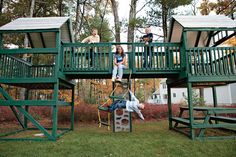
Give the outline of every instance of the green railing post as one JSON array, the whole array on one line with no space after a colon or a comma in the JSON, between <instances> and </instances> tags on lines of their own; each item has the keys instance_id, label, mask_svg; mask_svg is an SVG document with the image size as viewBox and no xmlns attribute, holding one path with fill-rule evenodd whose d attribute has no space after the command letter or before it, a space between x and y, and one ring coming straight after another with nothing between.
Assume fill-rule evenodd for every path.
<instances>
[{"instance_id":1,"label":"green railing post","mask_svg":"<svg viewBox=\"0 0 236 157\"><path fill-rule=\"evenodd\" d=\"M60 71L62 71L63 73L64 67L63 69L64 65L64 46L62 43L60 53L60 62L59 60L60 66Z\"/></svg>"},{"instance_id":2,"label":"green railing post","mask_svg":"<svg viewBox=\"0 0 236 157\"><path fill-rule=\"evenodd\" d=\"M0 35L0 51L3 47L3 36L1 32Z\"/></svg>"},{"instance_id":3,"label":"green railing post","mask_svg":"<svg viewBox=\"0 0 236 157\"><path fill-rule=\"evenodd\" d=\"M59 70L60 60L61 46L61 32L59 31L57 32L56 33L56 44L57 54L55 56L55 67L54 71L55 69L55 75L53 76L57 78Z\"/></svg>"},{"instance_id":4,"label":"green railing post","mask_svg":"<svg viewBox=\"0 0 236 157\"><path fill-rule=\"evenodd\" d=\"M182 77L186 77L187 75L188 70L187 67L188 69L187 63L188 65L188 51L186 49L187 40L186 37L186 31L183 31L182 36L180 50L180 63L181 73Z\"/></svg>"},{"instance_id":5,"label":"green railing post","mask_svg":"<svg viewBox=\"0 0 236 157\"><path fill-rule=\"evenodd\" d=\"M109 57L109 64L108 69L109 67L109 73L113 72L112 71L113 63L113 56L111 46L112 46L110 42L109 45L109 49L108 47Z\"/></svg>"},{"instance_id":6,"label":"green railing post","mask_svg":"<svg viewBox=\"0 0 236 157\"><path fill-rule=\"evenodd\" d=\"M133 71L131 72L134 73L136 72L136 64L135 55L136 53L134 43L132 43L132 47L131 56L129 59L131 64L130 64L129 68Z\"/></svg>"}]
</instances>

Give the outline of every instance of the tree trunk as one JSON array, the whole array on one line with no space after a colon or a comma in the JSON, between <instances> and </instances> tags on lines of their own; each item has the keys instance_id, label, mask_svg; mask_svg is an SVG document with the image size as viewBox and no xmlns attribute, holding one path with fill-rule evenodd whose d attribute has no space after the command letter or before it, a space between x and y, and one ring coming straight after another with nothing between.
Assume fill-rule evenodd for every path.
<instances>
[{"instance_id":1,"label":"tree trunk","mask_svg":"<svg viewBox=\"0 0 236 157\"><path fill-rule=\"evenodd\" d=\"M33 14L35 6L35 0L31 0L30 10L29 13L29 17L33 17ZM23 100L25 99L25 90L23 87L20 91L20 99ZM28 38L26 34L25 33L24 43L24 47L27 48L29 44ZM24 54L23 56L23 60L24 58L26 61L27 57L27 54Z\"/></svg>"},{"instance_id":2,"label":"tree trunk","mask_svg":"<svg viewBox=\"0 0 236 157\"><path fill-rule=\"evenodd\" d=\"M59 7L58 5L59 9L59 16L62 16L62 1L64 0L59 0Z\"/></svg>"},{"instance_id":3,"label":"tree trunk","mask_svg":"<svg viewBox=\"0 0 236 157\"><path fill-rule=\"evenodd\" d=\"M80 4L81 4L80 0L77 0L76 11L76 12L75 29L74 27L75 37L74 35L76 41L77 39L77 37L82 28L83 24L85 10L85 6L86 0L83 2L83 11L81 12L80 8Z\"/></svg>"},{"instance_id":4,"label":"tree trunk","mask_svg":"<svg viewBox=\"0 0 236 157\"><path fill-rule=\"evenodd\" d=\"M0 16L2 13L3 5L3 1L5 0L0 0Z\"/></svg>"},{"instance_id":5,"label":"tree trunk","mask_svg":"<svg viewBox=\"0 0 236 157\"><path fill-rule=\"evenodd\" d=\"M33 17L34 10L35 6L35 0L31 0L30 9L28 16L29 15L28 17ZM29 43L27 35L25 35L24 42L24 47L27 48ZM23 58L26 58L27 56L27 54L25 54L24 53Z\"/></svg>"},{"instance_id":6,"label":"tree trunk","mask_svg":"<svg viewBox=\"0 0 236 157\"><path fill-rule=\"evenodd\" d=\"M131 0L130 9L129 16L128 31L128 37L127 42L133 42L134 40L134 35L135 25L136 15L136 11L137 1L139 0ZM128 50L130 53L131 49L131 46L128 46Z\"/></svg>"},{"instance_id":7,"label":"tree trunk","mask_svg":"<svg viewBox=\"0 0 236 157\"><path fill-rule=\"evenodd\" d=\"M35 6L35 0L31 0L30 11L29 17L33 17L34 10Z\"/></svg>"},{"instance_id":8,"label":"tree trunk","mask_svg":"<svg viewBox=\"0 0 236 157\"><path fill-rule=\"evenodd\" d=\"M118 11L118 2L117 4L116 0L111 0L113 14L114 18L115 30L115 36L116 42L120 42L120 25Z\"/></svg>"},{"instance_id":9,"label":"tree trunk","mask_svg":"<svg viewBox=\"0 0 236 157\"><path fill-rule=\"evenodd\" d=\"M167 21L168 11L168 7L164 4L162 4L162 27L163 31L164 41L166 41L167 37Z\"/></svg>"}]
</instances>

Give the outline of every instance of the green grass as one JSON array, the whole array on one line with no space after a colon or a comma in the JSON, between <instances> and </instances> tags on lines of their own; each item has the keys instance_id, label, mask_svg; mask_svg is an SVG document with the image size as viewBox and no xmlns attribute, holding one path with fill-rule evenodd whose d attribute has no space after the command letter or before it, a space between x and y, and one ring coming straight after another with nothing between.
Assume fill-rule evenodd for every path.
<instances>
[{"instance_id":1,"label":"green grass","mask_svg":"<svg viewBox=\"0 0 236 157\"><path fill-rule=\"evenodd\" d=\"M0 142L0 157L16 157L20 156L39 157L103 157L178 157L236 157L236 140L217 140L197 141L193 141L186 137L186 136L176 132L168 130L168 121L161 121L159 122L153 122L135 123L133 126L133 133L113 133L106 130L106 128L99 128L95 125L77 125L75 131L67 133L56 142L32 142L28 141L20 142Z\"/></svg>"}]
</instances>

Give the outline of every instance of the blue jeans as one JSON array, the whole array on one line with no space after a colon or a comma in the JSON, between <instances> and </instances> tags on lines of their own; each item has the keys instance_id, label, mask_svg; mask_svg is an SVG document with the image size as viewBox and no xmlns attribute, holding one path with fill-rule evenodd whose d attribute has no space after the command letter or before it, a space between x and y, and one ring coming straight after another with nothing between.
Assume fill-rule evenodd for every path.
<instances>
[{"instance_id":1,"label":"blue jeans","mask_svg":"<svg viewBox=\"0 0 236 157\"><path fill-rule=\"evenodd\" d=\"M123 76L123 69L127 67L126 66L122 64L119 64L118 68L115 64L113 70L112 74L113 72L112 77L115 78L116 78L117 74L117 70L118 72L118 76L121 80Z\"/></svg>"},{"instance_id":2,"label":"blue jeans","mask_svg":"<svg viewBox=\"0 0 236 157\"><path fill-rule=\"evenodd\" d=\"M115 101L111 104L109 108L110 112L111 112L117 109L118 108L126 108L126 100L117 100Z\"/></svg>"},{"instance_id":3,"label":"blue jeans","mask_svg":"<svg viewBox=\"0 0 236 157\"><path fill-rule=\"evenodd\" d=\"M143 68L151 68L152 66L152 60L153 46L145 46L144 49L143 64Z\"/></svg>"}]
</instances>

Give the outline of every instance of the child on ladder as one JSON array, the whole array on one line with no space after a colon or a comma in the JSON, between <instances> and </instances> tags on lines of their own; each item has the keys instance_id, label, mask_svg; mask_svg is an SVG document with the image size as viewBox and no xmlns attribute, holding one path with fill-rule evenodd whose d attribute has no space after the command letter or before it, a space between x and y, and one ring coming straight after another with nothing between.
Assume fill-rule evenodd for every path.
<instances>
[{"instance_id":1,"label":"child on ladder","mask_svg":"<svg viewBox=\"0 0 236 157\"><path fill-rule=\"evenodd\" d=\"M118 47L117 45L116 51L114 57L114 65L112 77L112 82L116 81L115 80L116 78L116 80L121 82L122 81L123 73L123 69L127 67L125 65L126 61L126 57L123 49L120 45ZM118 74L117 76L117 72L118 70Z\"/></svg>"}]
</instances>

